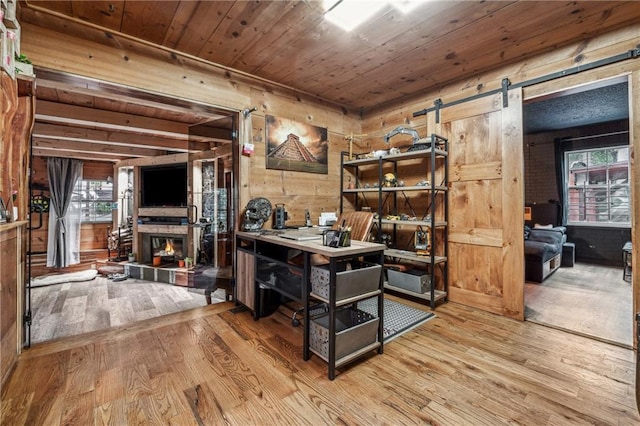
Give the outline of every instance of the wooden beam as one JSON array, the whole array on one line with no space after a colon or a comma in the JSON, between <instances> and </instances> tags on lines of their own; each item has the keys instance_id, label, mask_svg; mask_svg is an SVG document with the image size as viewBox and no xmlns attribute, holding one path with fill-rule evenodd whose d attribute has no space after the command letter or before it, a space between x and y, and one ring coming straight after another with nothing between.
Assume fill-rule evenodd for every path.
<instances>
[{"instance_id":1,"label":"wooden beam","mask_svg":"<svg viewBox=\"0 0 640 426\"><path fill-rule=\"evenodd\" d=\"M143 148L139 148L135 146L116 145L112 144L89 141L67 140L62 139L33 137L33 146L37 148L46 149L65 150L73 152L83 152L87 153L92 152L121 157L144 157L166 155L167 150L156 150Z\"/></svg>"},{"instance_id":2,"label":"wooden beam","mask_svg":"<svg viewBox=\"0 0 640 426\"><path fill-rule=\"evenodd\" d=\"M38 148L34 148L32 152L33 152L33 156L40 157L57 157L78 159L90 161L101 161L116 162L124 160L126 157L119 158L115 156L95 153L73 152L61 150L46 149Z\"/></svg>"},{"instance_id":3,"label":"wooden beam","mask_svg":"<svg viewBox=\"0 0 640 426\"><path fill-rule=\"evenodd\" d=\"M88 157L95 154L98 158L103 159L112 159L115 161L128 158L128 156L124 154L109 152L99 152L93 151L89 149L66 149L55 146L39 146L33 148L39 150L39 152L50 152L50 155L61 157L67 157L67 154L76 154L80 155L84 157Z\"/></svg>"},{"instance_id":4,"label":"wooden beam","mask_svg":"<svg viewBox=\"0 0 640 426\"><path fill-rule=\"evenodd\" d=\"M209 160L221 158L228 157L232 155L232 144L225 144L207 151L192 152L189 156L189 159L193 161L198 160Z\"/></svg>"},{"instance_id":5,"label":"wooden beam","mask_svg":"<svg viewBox=\"0 0 640 426\"><path fill-rule=\"evenodd\" d=\"M141 90L116 84L87 78L76 75L72 75L49 69L38 69L37 88L46 88L84 95L109 100L121 103L127 103L154 108L181 114L185 113L202 117L202 119L211 120L223 119L229 116L229 111L223 111L215 107L190 100L186 100Z\"/></svg>"},{"instance_id":6,"label":"wooden beam","mask_svg":"<svg viewBox=\"0 0 640 426\"><path fill-rule=\"evenodd\" d=\"M191 149L200 150L205 149L209 149L209 143L189 142L182 139L168 138L170 137L144 134L127 133L122 131L109 131L42 123L39 122L34 125L33 136L42 138L74 141L79 142L88 142L102 144L142 147L150 149L163 150L167 150L179 152L187 152Z\"/></svg>"},{"instance_id":7,"label":"wooden beam","mask_svg":"<svg viewBox=\"0 0 640 426\"><path fill-rule=\"evenodd\" d=\"M72 105L46 101L38 101L36 112L36 121L44 121L71 125L92 127L113 130L120 130L167 137L177 139L188 140L189 124L139 116Z\"/></svg>"},{"instance_id":8,"label":"wooden beam","mask_svg":"<svg viewBox=\"0 0 640 426\"><path fill-rule=\"evenodd\" d=\"M186 163L189 159L187 154L182 153L176 154L169 155L150 158L144 158L124 160L122 162L118 163L117 167L138 166L153 165L157 165L177 163Z\"/></svg>"},{"instance_id":9,"label":"wooden beam","mask_svg":"<svg viewBox=\"0 0 640 426\"><path fill-rule=\"evenodd\" d=\"M215 126L210 123L203 124L199 124L193 125L189 127L189 137L192 138L196 137L203 138L213 141L231 143L233 135L233 130L230 128L226 128Z\"/></svg>"}]
</instances>

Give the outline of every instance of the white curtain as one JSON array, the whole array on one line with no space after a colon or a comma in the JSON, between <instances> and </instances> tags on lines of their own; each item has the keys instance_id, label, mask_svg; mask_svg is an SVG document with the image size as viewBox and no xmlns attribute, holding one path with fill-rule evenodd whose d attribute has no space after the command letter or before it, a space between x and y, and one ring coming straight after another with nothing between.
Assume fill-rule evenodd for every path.
<instances>
[{"instance_id":1,"label":"white curtain","mask_svg":"<svg viewBox=\"0 0 640 426\"><path fill-rule=\"evenodd\" d=\"M49 158L47 162L48 173L51 196L50 203L48 236L47 255L47 267L62 268L71 265L80 263L80 236L81 210L79 205L72 203L73 193L76 183L82 179L82 172L83 162L78 160L59 158Z\"/></svg>"}]
</instances>

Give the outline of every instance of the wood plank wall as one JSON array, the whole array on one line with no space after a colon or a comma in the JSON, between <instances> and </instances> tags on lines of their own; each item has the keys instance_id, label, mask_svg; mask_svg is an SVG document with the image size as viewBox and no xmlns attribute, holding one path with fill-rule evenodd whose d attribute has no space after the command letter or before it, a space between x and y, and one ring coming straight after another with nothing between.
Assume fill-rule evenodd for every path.
<instances>
[{"instance_id":1,"label":"wood plank wall","mask_svg":"<svg viewBox=\"0 0 640 426\"><path fill-rule=\"evenodd\" d=\"M249 78L145 47L136 52L133 45L126 50L62 35L36 27L23 25L23 45L36 65L128 85L173 96L208 102L235 110L257 105L251 124L256 151L251 157L241 157L239 203L241 210L252 197L262 195L269 197L273 203L284 203L294 221L298 220L306 207L310 207L314 217L322 209L338 209L339 151L347 148L343 137L351 133L369 135L357 141L355 149L361 152L387 148L381 137L398 125L412 127L424 135L440 131L434 112L415 119L411 113L432 106L435 100L441 98L445 103L501 87L501 79L508 77L513 83L584 64L634 49L640 38L640 28L630 27L551 52L535 59L498 68L436 90L404 99L402 103L368 111L362 120L357 115L278 87L270 87L263 82L252 82ZM326 177L265 169L264 117L267 113L329 128L329 173ZM566 86L622 73L633 73L636 91L638 88L639 61L628 61L591 72L556 80L557 84ZM481 307L475 298L487 290L471 290L468 297L459 298L458 302ZM525 99L539 90L539 94L551 90L547 84L524 89L523 95ZM504 281L507 270L498 269L485 279ZM503 240L522 245L522 235L503 235ZM515 276L508 279L509 285L522 286L523 277ZM639 136L638 119L633 117L635 142ZM503 294L518 294L517 289L503 289ZM520 180L524 177L516 172L512 178ZM640 101L636 101L634 111L640 110ZM635 211L639 205L638 197L634 197ZM245 136L241 131L241 143Z\"/></svg>"},{"instance_id":2,"label":"wood plank wall","mask_svg":"<svg viewBox=\"0 0 640 426\"><path fill-rule=\"evenodd\" d=\"M10 208L9 204L13 190L18 190L21 183L20 177L22 170L19 169L19 163L13 162L22 152L21 148L11 136L13 123L17 105L17 87L16 82L9 77L6 73L2 72L0 75L1 83L0 88L2 92L1 98L2 116L0 120L0 157L7 160L2 162L2 167L0 170L0 194L5 204L6 209Z\"/></svg>"},{"instance_id":3,"label":"wood plank wall","mask_svg":"<svg viewBox=\"0 0 640 426\"><path fill-rule=\"evenodd\" d=\"M309 210L312 219L316 224L321 212L338 212L340 201L340 152L348 149L344 137L346 133L344 116L323 109L323 107L309 104L300 105L300 110L291 109L291 99L267 93L258 93L252 91L252 104L262 105L260 111L252 113L253 142L255 147L255 153L247 158L249 168L248 199L265 196L273 205L284 204L287 212L290 224L303 224L305 219L305 209ZM265 118L266 114L282 117L327 128L329 141L328 160L328 174L307 173L269 169L266 168L266 147ZM264 226L271 228L273 224L273 219ZM243 180L242 187L246 186Z\"/></svg>"}]
</instances>

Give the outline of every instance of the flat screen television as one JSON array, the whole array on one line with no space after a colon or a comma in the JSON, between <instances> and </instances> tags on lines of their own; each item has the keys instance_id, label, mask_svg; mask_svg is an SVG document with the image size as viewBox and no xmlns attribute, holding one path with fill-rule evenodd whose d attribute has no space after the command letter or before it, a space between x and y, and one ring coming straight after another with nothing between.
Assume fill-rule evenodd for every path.
<instances>
[{"instance_id":1,"label":"flat screen television","mask_svg":"<svg viewBox=\"0 0 640 426\"><path fill-rule=\"evenodd\" d=\"M140 171L141 185L141 207L187 207L187 163L179 163L177 164L152 166L143 166Z\"/></svg>"}]
</instances>

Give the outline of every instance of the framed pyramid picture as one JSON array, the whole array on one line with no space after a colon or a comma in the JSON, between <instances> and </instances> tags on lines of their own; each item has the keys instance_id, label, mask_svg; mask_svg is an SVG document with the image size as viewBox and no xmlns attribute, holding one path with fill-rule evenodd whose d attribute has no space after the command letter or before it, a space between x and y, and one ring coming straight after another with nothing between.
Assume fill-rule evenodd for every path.
<instances>
[{"instance_id":1,"label":"framed pyramid picture","mask_svg":"<svg viewBox=\"0 0 640 426\"><path fill-rule=\"evenodd\" d=\"M328 132L326 128L297 122L293 120L266 115L266 169L273 169L328 174Z\"/></svg>"}]
</instances>

